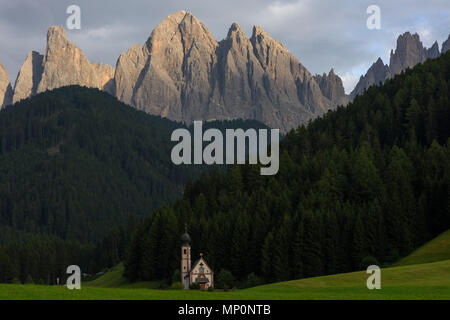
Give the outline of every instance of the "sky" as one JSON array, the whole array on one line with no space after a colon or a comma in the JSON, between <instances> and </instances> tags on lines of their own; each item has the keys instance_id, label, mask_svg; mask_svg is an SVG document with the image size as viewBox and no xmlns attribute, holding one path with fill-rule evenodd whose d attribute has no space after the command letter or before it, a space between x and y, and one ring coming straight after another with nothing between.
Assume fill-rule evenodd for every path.
<instances>
[{"instance_id":1,"label":"sky","mask_svg":"<svg viewBox=\"0 0 450 320\"><path fill-rule=\"evenodd\" d=\"M114 66L120 54L135 44L145 42L153 29L168 15L183 10L189 11L206 25L218 41L225 38L232 23L237 22L250 38L253 25L259 25L275 39L283 43L312 74L328 72L332 68L342 78L347 94L351 91L362 74L380 57L388 64L390 49L395 48L397 37L406 31L417 32L425 46L429 47L437 40L440 46L447 39L450 32L450 0L369 0L225 0L77 0L0 0L0 60L6 67L13 83L28 52L32 50L44 52L48 26L59 24L65 26L68 16L66 10L69 5L78 5L81 10L81 30L68 30L68 38L81 48L90 61L107 63ZM369 16L366 11L371 4L380 7L381 28L369 30L366 22Z\"/></svg>"}]
</instances>

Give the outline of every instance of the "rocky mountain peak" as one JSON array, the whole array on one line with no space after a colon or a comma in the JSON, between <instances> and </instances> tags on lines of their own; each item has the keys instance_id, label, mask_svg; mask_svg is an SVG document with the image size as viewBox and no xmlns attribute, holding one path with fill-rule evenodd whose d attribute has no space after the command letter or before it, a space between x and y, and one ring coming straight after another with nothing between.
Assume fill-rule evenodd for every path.
<instances>
[{"instance_id":1,"label":"rocky mountain peak","mask_svg":"<svg viewBox=\"0 0 450 320\"><path fill-rule=\"evenodd\" d=\"M359 81L350 95L352 100L356 95L361 94L369 87L372 85L377 85L381 82L384 82L389 75L389 66L385 65L380 56L372 65L368 70L365 75L361 77Z\"/></svg>"},{"instance_id":2,"label":"rocky mountain peak","mask_svg":"<svg viewBox=\"0 0 450 320\"><path fill-rule=\"evenodd\" d=\"M433 59L439 57L440 53L439 49L439 45L437 41L435 41L433 45L429 49L425 49L426 53L426 55L425 53L427 59Z\"/></svg>"},{"instance_id":3,"label":"rocky mountain peak","mask_svg":"<svg viewBox=\"0 0 450 320\"><path fill-rule=\"evenodd\" d=\"M43 67L43 55L42 55L35 51L31 51L27 56L19 72L14 86L13 104L23 99L25 99L37 93L38 86L41 80Z\"/></svg>"},{"instance_id":4,"label":"rocky mountain peak","mask_svg":"<svg viewBox=\"0 0 450 320\"><path fill-rule=\"evenodd\" d=\"M378 57L378 58L375 63L375 65L380 66L384 66L384 63L382 59L380 58L382 57Z\"/></svg>"},{"instance_id":5,"label":"rocky mountain peak","mask_svg":"<svg viewBox=\"0 0 450 320\"><path fill-rule=\"evenodd\" d=\"M7 105L11 104L12 102L12 96L13 94L11 86L9 74L4 66L0 61L0 109Z\"/></svg>"},{"instance_id":6,"label":"rocky mountain peak","mask_svg":"<svg viewBox=\"0 0 450 320\"><path fill-rule=\"evenodd\" d=\"M340 77L336 75L332 67L328 74L324 73L323 75L315 75L314 78L317 83L318 84L323 95L335 104L338 105L345 105L348 101L348 97L346 96L342 81Z\"/></svg>"},{"instance_id":7,"label":"rocky mountain peak","mask_svg":"<svg viewBox=\"0 0 450 320\"><path fill-rule=\"evenodd\" d=\"M254 26L250 40L236 22L231 25L227 38L219 43L205 25L189 12L181 11L166 17L151 33L144 45L135 45L120 55L115 68L99 63L91 63L79 48L69 40L63 27L55 26L48 28L47 43L44 55L34 52L27 57L16 82L16 99L21 99L43 91L74 84L102 89L114 95L122 101L144 111L174 120L190 123L195 120L230 119L254 119L285 132L333 108L347 98L344 92L341 79L331 69L328 75L313 77L310 73L289 50L258 26Z\"/></svg>"},{"instance_id":8,"label":"rocky mountain peak","mask_svg":"<svg viewBox=\"0 0 450 320\"><path fill-rule=\"evenodd\" d=\"M78 84L84 86L108 90L109 92L113 87L111 82L114 75L114 68L107 65L90 63L82 51L73 43L67 39L67 35L65 29L61 26L52 26L48 28L47 43L42 64L43 67L41 79L37 88L37 92L41 92L68 85Z\"/></svg>"},{"instance_id":9,"label":"rocky mountain peak","mask_svg":"<svg viewBox=\"0 0 450 320\"><path fill-rule=\"evenodd\" d=\"M423 46L419 36L416 32L413 36L410 32L406 32L399 36L397 40L397 46L395 52L391 51L390 60L390 73L394 75L399 73L407 68L411 68L417 64L423 62L426 58L426 52Z\"/></svg>"},{"instance_id":10,"label":"rocky mountain peak","mask_svg":"<svg viewBox=\"0 0 450 320\"><path fill-rule=\"evenodd\" d=\"M371 85L382 83L387 79L400 73L408 68L412 68L419 63L423 63L427 59L436 58L440 55L439 48L437 41L428 49L424 47L417 33L413 34L409 32L405 32L398 37L397 42L397 46L395 50L391 50L390 55L390 62L389 66L385 65L380 58L370 67L365 75L361 77L351 94L351 98L354 98L357 94L361 94ZM450 35L449 39L443 43L441 53L445 52L445 48L450 49Z\"/></svg>"},{"instance_id":11,"label":"rocky mountain peak","mask_svg":"<svg viewBox=\"0 0 450 320\"><path fill-rule=\"evenodd\" d=\"M230 26L227 37L229 38L230 37L234 34L244 34L244 31L243 33L242 29L239 24L235 23L234 23Z\"/></svg>"},{"instance_id":12,"label":"rocky mountain peak","mask_svg":"<svg viewBox=\"0 0 450 320\"><path fill-rule=\"evenodd\" d=\"M449 35L447 40L443 42L441 52L441 54L449 50L450 50L450 35Z\"/></svg>"},{"instance_id":13,"label":"rocky mountain peak","mask_svg":"<svg viewBox=\"0 0 450 320\"><path fill-rule=\"evenodd\" d=\"M50 26L47 33L47 42L50 43L60 43L66 41L67 41L67 34L65 29L60 25L55 25L57 26Z\"/></svg>"},{"instance_id":14,"label":"rocky mountain peak","mask_svg":"<svg viewBox=\"0 0 450 320\"><path fill-rule=\"evenodd\" d=\"M255 25L253 29L252 35L250 39L253 44L260 44L260 45L264 44L268 45L272 47L276 47L285 51L288 51L281 42L278 41L272 38L269 34L264 31L262 27Z\"/></svg>"},{"instance_id":15,"label":"rocky mountain peak","mask_svg":"<svg viewBox=\"0 0 450 320\"><path fill-rule=\"evenodd\" d=\"M229 29L227 36L228 37L224 40L229 42L231 46L238 46L242 47L242 50L247 50L247 47L252 47L249 49L253 52L252 45L240 26L236 23L233 23Z\"/></svg>"},{"instance_id":16,"label":"rocky mountain peak","mask_svg":"<svg viewBox=\"0 0 450 320\"><path fill-rule=\"evenodd\" d=\"M157 114L179 121L185 119L183 112L192 117L200 111L201 105L207 105L209 101L209 94L212 86L213 66L217 62L216 51L218 43L207 27L194 16L187 12L181 11L167 17L154 29L146 43L145 55L149 55L145 67L140 74L133 93L132 103L139 108L153 114ZM190 97L190 92L195 92L196 98Z\"/></svg>"}]
</instances>

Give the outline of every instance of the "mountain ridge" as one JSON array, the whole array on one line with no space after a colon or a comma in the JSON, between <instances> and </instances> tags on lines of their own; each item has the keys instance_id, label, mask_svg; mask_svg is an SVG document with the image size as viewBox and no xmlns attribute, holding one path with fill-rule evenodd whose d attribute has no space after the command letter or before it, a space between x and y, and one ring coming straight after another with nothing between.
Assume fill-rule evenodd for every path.
<instances>
[{"instance_id":1,"label":"mountain ridge","mask_svg":"<svg viewBox=\"0 0 450 320\"><path fill-rule=\"evenodd\" d=\"M237 23L232 24L225 39L217 41L206 26L189 12L181 11L167 17L156 27L143 45L135 45L119 56L115 67L91 63L79 48L69 40L62 26L53 26L48 29L47 44L44 54L33 52L29 53L18 75L14 88L12 104L40 92L63 86L76 84L103 90L115 96L120 100L146 112L189 124L194 120L226 119L254 119L285 132L314 118L337 106L336 94L345 95L341 81L326 85L328 78L322 79L322 89L317 83L313 75L278 41L272 38L259 26L254 26L252 36L248 38ZM322 92L323 87L340 86L331 99Z\"/></svg>"},{"instance_id":2,"label":"mountain ridge","mask_svg":"<svg viewBox=\"0 0 450 320\"><path fill-rule=\"evenodd\" d=\"M66 30L61 26L52 26L48 28L47 43L44 55L31 50L19 72L13 89L8 89L8 77L1 71L0 97L2 102L0 106L14 103L43 91L74 84L103 90L116 97L121 101L145 112L188 124L195 120L228 119L251 119L259 121L273 128L278 128L284 133L353 100L355 96L362 93L370 86L384 81L417 64L441 55L437 41L429 48L424 48L418 35L406 32L397 38L397 49L391 51L389 66L379 58L366 72L348 96L345 92L342 80L332 68L328 74L313 74L280 42L273 38L259 26L254 26L249 38L237 23L232 23L224 40L217 41L207 27L191 13L183 10L165 17L153 30L144 44L137 44L120 54L115 67L105 64L90 62L79 48L67 38ZM442 45L441 52L450 49L450 36Z\"/></svg>"},{"instance_id":3,"label":"mountain ridge","mask_svg":"<svg viewBox=\"0 0 450 320\"><path fill-rule=\"evenodd\" d=\"M407 69L424 62L428 59L433 59L438 57L450 49L450 34L448 40L443 42L441 52L439 49L439 45L436 40L430 48L424 47L417 33L412 34L408 31L398 36L395 52L392 48L390 54L390 60L389 65L384 64L383 60L379 57L375 63L369 68L365 75L361 76L355 87L350 94L351 101L355 96L363 93L366 89L372 85L377 85L399 74Z\"/></svg>"}]
</instances>

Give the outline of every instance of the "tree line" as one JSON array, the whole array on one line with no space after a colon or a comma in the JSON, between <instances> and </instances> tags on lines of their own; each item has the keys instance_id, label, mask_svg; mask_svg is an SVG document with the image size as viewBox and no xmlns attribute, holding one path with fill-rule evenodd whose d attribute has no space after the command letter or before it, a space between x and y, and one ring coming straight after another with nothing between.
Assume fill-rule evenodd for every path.
<instances>
[{"instance_id":1,"label":"tree line","mask_svg":"<svg viewBox=\"0 0 450 320\"><path fill-rule=\"evenodd\" d=\"M436 59L427 61L378 86L373 86L346 107L342 107L288 133L280 145L280 172L274 177L260 176L258 166L233 166L226 172L216 170L203 174L196 181L185 186L183 197L171 205L163 206L137 226L132 236L125 258L125 276L133 281L142 280L168 279L180 265L179 238L186 224L193 241L193 259L201 252L215 270L228 270L239 281L244 281L253 273L265 282L270 282L360 270L371 264L387 265L406 255L429 239L450 227L450 139L450 106L449 102L450 56L449 52Z\"/></svg>"},{"instance_id":2,"label":"tree line","mask_svg":"<svg viewBox=\"0 0 450 320\"><path fill-rule=\"evenodd\" d=\"M65 276L65 267L71 264L79 265L83 272L91 274L115 265L124 259L126 247L135 224L143 217L150 215L153 210L173 201L182 194L184 184L209 168L202 166L176 166L172 164L170 155L173 144L170 137L174 130L185 125L139 111L98 90L75 86L69 86L42 93L0 110L0 281L8 282L15 281L25 282L31 279L35 282L54 283L56 278ZM222 129L233 127L240 128L264 126L253 121L236 120L204 124Z\"/></svg>"}]
</instances>

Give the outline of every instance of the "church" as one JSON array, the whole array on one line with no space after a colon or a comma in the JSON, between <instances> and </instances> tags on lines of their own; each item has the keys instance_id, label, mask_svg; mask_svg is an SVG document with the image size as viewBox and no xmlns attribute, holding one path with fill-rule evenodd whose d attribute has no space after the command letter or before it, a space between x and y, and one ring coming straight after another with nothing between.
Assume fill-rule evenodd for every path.
<instances>
[{"instance_id":1,"label":"church","mask_svg":"<svg viewBox=\"0 0 450 320\"><path fill-rule=\"evenodd\" d=\"M192 242L189 235L186 231L181 237L182 244L181 247L181 281L184 285L184 289L190 289L190 285L194 283L198 283L201 290L205 290L210 287L214 287L214 273L205 260L202 253L200 253L200 257L193 263L191 268L191 248L190 243Z\"/></svg>"}]
</instances>

